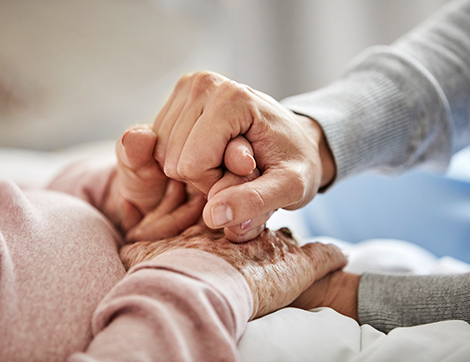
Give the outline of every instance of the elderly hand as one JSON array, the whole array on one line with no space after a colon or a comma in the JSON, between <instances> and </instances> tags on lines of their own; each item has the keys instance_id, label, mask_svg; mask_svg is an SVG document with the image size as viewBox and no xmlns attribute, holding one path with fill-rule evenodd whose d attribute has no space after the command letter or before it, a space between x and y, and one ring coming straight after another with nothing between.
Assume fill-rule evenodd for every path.
<instances>
[{"instance_id":1,"label":"elderly hand","mask_svg":"<svg viewBox=\"0 0 470 362\"><path fill-rule=\"evenodd\" d=\"M188 229L179 236L169 239L152 242L144 241L124 246L120 252L121 259L127 269L138 263L151 260L156 256L166 251L178 248L196 248L213 254L225 260L238 270L245 278L250 288L253 297L254 307L252 318L259 317L289 304L295 299L310 285L327 274L345 266L346 259L342 252L334 246L317 243L307 244L300 248L288 229L282 228L276 232L266 229L254 240L240 244L232 243L224 237L223 230L211 230L202 225L197 225Z\"/></svg>"},{"instance_id":2,"label":"elderly hand","mask_svg":"<svg viewBox=\"0 0 470 362\"><path fill-rule=\"evenodd\" d=\"M319 125L313 120L293 113L268 96L215 73L199 72L182 77L165 105L155 119L154 128L159 140L155 156L168 177L191 184L209 197L203 212L203 219L210 228L225 228L226 236L233 241L244 241L260 233L273 211L279 208L294 209L304 206L314 197L320 186L328 184L334 177L335 165ZM238 163L249 169L250 156L254 156L261 176L249 182L231 184L224 180L223 187L215 186L224 174L224 166L235 175L243 176L224 159L229 141L242 134L250 143L254 153L244 158L240 157Z\"/></svg>"}]
</instances>

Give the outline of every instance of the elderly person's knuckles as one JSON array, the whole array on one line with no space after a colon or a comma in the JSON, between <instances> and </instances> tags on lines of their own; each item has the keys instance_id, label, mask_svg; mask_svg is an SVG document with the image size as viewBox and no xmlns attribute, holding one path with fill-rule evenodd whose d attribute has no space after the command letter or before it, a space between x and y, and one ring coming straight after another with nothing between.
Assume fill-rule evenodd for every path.
<instances>
[{"instance_id":1,"label":"elderly person's knuckles","mask_svg":"<svg viewBox=\"0 0 470 362\"><path fill-rule=\"evenodd\" d=\"M302 248L304 252L308 257L311 261L315 269L315 272L322 276L331 271L339 269L345 266L347 261L346 258L339 248L331 244L325 244L318 242L305 244Z\"/></svg>"}]
</instances>

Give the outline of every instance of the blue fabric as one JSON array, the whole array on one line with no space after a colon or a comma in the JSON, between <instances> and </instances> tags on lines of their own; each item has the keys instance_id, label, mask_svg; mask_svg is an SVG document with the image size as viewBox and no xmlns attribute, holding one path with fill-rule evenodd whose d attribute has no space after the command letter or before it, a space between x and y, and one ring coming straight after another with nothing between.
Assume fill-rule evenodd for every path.
<instances>
[{"instance_id":1,"label":"blue fabric","mask_svg":"<svg viewBox=\"0 0 470 362\"><path fill-rule=\"evenodd\" d=\"M420 171L414 171L397 177L389 177L370 174L358 176L339 183L325 194L319 195L301 212L312 236L325 235L351 242L357 242L372 238L391 238L405 240L420 245L438 256L449 255L470 263L470 180L448 176L437 175ZM470 171L470 162L462 163L458 167L467 167Z\"/></svg>"}]
</instances>

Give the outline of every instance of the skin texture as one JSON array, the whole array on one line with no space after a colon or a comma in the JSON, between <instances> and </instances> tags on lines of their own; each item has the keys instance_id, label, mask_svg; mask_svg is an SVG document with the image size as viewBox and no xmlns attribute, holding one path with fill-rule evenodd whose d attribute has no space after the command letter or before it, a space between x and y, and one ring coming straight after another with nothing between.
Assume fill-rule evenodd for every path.
<instances>
[{"instance_id":1,"label":"skin texture","mask_svg":"<svg viewBox=\"0 0 470 362\"><path fill-rule=\"evenodd\" d=\"M359 322L358 313L358 292L360 279L360 275L349 273L340 270L327 275L314 283L297 298L290 306L308 310L319 307L329 307L344 315L352 318Z\"/></svg>"},{"instance_id":2,"label":"skin texture","mask_svg":"<svg viewBox=\"0 0 470 362\"><path fill-rule=\"evenodd\" d=\"M255 307L252 317L263 315L291 303L306 289L313 290L314 282L327 274L344 266L346 262L344 255L335 247L318 244L309 244L300 248L285 228L275 232L263 228L267 216L261 216L261 225L241 235L233 235L238 240L252 240L238 245L230 242L221 230L211 230L202 225L201 214L207 198L192 187L166 177L153 156L157 138L149 125L137 125L128 130L116 145L117 162L116 171L109 184L103 207L104 212L126 235L126 241L152 240L137 243L122 248L121 255L127 268L139 262L149 260L158 254L170 249L193 247L215 254L228 262L244 275L251 289ZM209 197L232 185L241 185L258 178L260 174L253 157L253 150L249 142L242 136L238 136L229 143L224 158L224 163L243 176L238 176L227 169L211 190ZM315 292L304 294L304 300L310 295L314 301Z\"/></svg>"},{"instance_id":3,"label":"skin texture","mask_svg":"<svg viewBox=\"0 0 470 362\"><path fill-rule=\"evenodd\" d=\"M335 174L335 164L321 129L315 121L293 113L268 96L218 74L206 71L183 76L178 82L168 100L154 121L154 130L159 140L155 153L155 157L168 177L190 184L209 197L203 212L203 220L209 228L225 228L225 234L231 241L243 241L248 239L243 234L250 232L257 235L263 230L262 226L274 210L281 208L292 210L306 205L315 195L320 187L332 182ZM230 142L241 135L248 141L253 150L253 154L260 176L248 182L231 184L225 183L224 188L218 187L216 192L214 188L227 170L236 175L243 176L236 168L224 160Z\"/></svg>"},{"instance_id":4,"label":"skin texture","mask_svg":"<svg viewBox=\"0 0 470 362\"><path fill-rule=\"evenodd\" d=\"M248 242L237 244L230 242L224 235L223 230L211 230L203 225L197 225L188 229L180 235L173 238L157 241L143 241L126 245L120 251L121 258L127 270L138 263L151 260L158 255L166 251L178 248L193 248L208 252L220 257L229 263L245 277L253 296L254 307L252 318L260 317L287 305L293 301L316 280L321 278L330 272L340 269L346 264L346 259L342 252L334 246L317 243L307 244L300 248L288 229L282 228L277 231L266 229L256 238Z\"/></svg>"},{"instance_id":5,"label":"skin texture","mask_svg":"<svg viewBox=\"0 0 470 362\"><path fill-rule=\"evenodd\" d=\"M196 224L200 219L207 197L191 186L168 178L163 172L153 156L157 141L157 136L153 131L151 125L135 125L127 130L122 137L116 144L116 152L117 160L116 171L111 179L101 210L116 226L125 236L126 242L132 242L140 240L157 240L177 235L190 226ZM253 151L250 144L244 137L240 136L231 141L228 146L224 161L242 176L236 176L226 170L226 176L221 182L221 186L228 181L241 183L251 180L259 175L253 156ZM243 241L250 239L260 233L262 229L257 230L245 234Z\"/></svg>"}]
</instances>

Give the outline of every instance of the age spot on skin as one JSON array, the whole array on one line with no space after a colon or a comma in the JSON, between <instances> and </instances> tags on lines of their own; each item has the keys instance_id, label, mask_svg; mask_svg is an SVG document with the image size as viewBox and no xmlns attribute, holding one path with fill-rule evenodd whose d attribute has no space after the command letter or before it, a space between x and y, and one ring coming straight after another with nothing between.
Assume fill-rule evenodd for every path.
<instances>
[{"instance_id":1,"label":"age spot on skin","mask_svg":"<svg viewBox=\"0 0 470 362\"><path fill-rule=\"evenodd\" d=\"M284 235L286 237L292 240L294 240L293 234L291 230L287 227L281 227L278 231Z\"/></svg>"}]
</instances>

